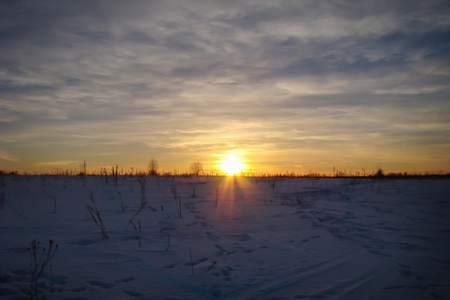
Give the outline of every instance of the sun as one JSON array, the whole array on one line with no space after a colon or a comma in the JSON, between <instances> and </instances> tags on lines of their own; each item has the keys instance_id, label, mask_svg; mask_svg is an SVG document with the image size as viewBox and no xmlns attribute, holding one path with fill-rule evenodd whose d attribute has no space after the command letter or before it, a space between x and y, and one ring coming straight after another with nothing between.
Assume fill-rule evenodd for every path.
<instances>
[{"instance_id":1,"label":"sun","mask_svg":"<svg viewBox=\"0 0 450 300\"><path fill-rule=\"evenodd\" d=\"M230 156L226 157L220 162L219 167L227 176L232 176L240 174L240 173L246 169L246 166L239 157L233 156Z\"/></svg>"}]
</instances>

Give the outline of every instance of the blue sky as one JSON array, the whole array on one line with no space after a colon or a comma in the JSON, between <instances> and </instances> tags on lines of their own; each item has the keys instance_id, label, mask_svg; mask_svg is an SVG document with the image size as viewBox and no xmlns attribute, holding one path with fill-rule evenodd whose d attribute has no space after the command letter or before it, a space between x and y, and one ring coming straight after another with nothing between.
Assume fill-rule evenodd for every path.
<instances>
[{"instance_id":1,"label":"blue sky","mask_svg":"<svg viewBox=\"0 0 450 300\"><path fill-rule=\"evenodd\" d=\"M331 172L334 167L340 170L373 170L378 165L388 171L450 172L450 4L446 1L125 1L1 1L0 9L0 170L49 170L53 168L77 168L84 160L90 168L115 165L144 169L151 158L158 160L160 168L168 170L186 170L192 161L202 161L207 169L214 167L220 157L229 153L238 153L251 169L260 171Z\"/></svg>"}]
</instances>

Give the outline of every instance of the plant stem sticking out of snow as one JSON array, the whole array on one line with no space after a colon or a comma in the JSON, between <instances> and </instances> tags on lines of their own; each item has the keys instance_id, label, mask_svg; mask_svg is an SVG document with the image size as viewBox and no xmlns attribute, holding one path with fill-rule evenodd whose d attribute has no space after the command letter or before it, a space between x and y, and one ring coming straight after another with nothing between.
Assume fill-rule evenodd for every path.
<instances>
[{"instance_id":1,"label":"plant stem sticking out of snow","mask_svg":"<svg viewBox=\"0 0 450 300\"><path fill-rule=\"evenodd\" d=\"M141 189L141 207L144 207L146 205L145 194L145 178L146 177L142 176L139 178L138 179L140 183Z\"/></svg>"},{"instance_id":2,"label":"plant stem sticking out of snow","mask_svg":"<svg viewBox=\"0 0 450 300\"><path fill-rule=\"evenodd\" d=\"M38 299L38 280L47 264L48 264L55 254L58 246L53 240L49 240L48 251L44 247L39 258L38 255L38 249L41 242L34 240L31 243L31 247L27 249L30 251L31 258L31 262L30 264L33 268L33 272L32 277L29 288L29 294L28 299Z\"/></svg>"},{"instance_id":3,"label":"plant stem sticking out of snow","mask_svg":"<svg viewBox=\"0 0 450 300\"><path fill-rule=\"evenodd\" d=\"M217 263L216 261L212 261L212 263L210 267L206 270L204 271L206 272L210 271Z\"/></svg>"},{"instance_id":4,"label":"plant stem sticking out of snow","mask_svg":"<svg viewBox=\"0 0 450 300\"><path fill-rule=\"evenodd\" d=\"M218 205L218 201L219 189L219 181L217 180L216 184L215 195L216 199L215 197L215 207L219 206Z\"/></svg>"},{"instance_id":5,"label":"plant stem sticking out of snow","mask_svg":"<svg viewBox=\"0 0 450 300\"><path fill-rule=\"evenodd\" d=\"M181 197L178 196L176 185L175 187L173 183L173 187L171 189L171 193L173 194L177 210L177 215L180 219L182 218L181 213Z\"/></svg>"},{"instance_id":6,"label":"plant stem sticking out of snow","mask_svg":"<svg viewBox=\"0 0 450 300\"><path fill-rule=\"evenodd\" d=\"M171 239L170 241L171 237L171 236L169 231L167 246L166 251L169 251L170 247L170 243Z\"/></svg>"},{"instance_id":7,"label":"plant stem sticking out of snow","mask_svg":"<svg viewBox=\"0 0 450 300\"><path fill-rule=\"evenodd\" d=\"M271 186L273 190L274 192L275 190L276 185L277 181L277 178L275 177L273 177L271 181Z\"/></svg>"},{"instance_id":8,"label":"plant stem sticking out of snow","mask_svg":"<svg viewBox=\"0 0 450 300\"><path fill-rule=\"evenodd\" d=\"M1 210L6 202L5 199L5 195L3 191L1 191L0 194L0 208Z\"/></svg>"},{"instance_id":9,"label":"plant stem sticking out of snow","mask_svg":"<svg viewBox=\"0 0 450 300\"><path fill-rule=\"evenodd\" d=\"M189 251L191 263L192 272L192 276L195 276L194 269L194 265L193 261L192 256L191 248L189 248Z\"/></svg>"},{"instance_id":10,"label":"plant stem sticking out of snow","mask_svg":"<svg viewBox=\"0 0 450 300\"><path fill-rule=\"evenodd\" d=\"M92 193L90 193L90 197L91 203L93 205L88 204L86 207L88 210L92 218L96 224L100 229L104 239L109 239L109 237L106 231L106 229L104 223L102 219L99 211L97 207L94 199Z\"/></svg>"}]
</instances>

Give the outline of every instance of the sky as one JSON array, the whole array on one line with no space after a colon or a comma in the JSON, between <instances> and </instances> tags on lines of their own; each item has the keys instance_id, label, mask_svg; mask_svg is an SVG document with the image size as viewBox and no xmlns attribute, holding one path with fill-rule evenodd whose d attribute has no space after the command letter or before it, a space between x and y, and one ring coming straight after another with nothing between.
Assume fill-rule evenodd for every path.
<instances>
[{"instance_id":1,"label":"sky","mask_svg":"<svg viewBox=\"0 0 450 300\"><path fill-rule=\"evenodd\" d=\"M373 1L207 1L0 1L0 169L25 171L78 168L85 161L89 169L118 165L122 168L146 169L151 158L158 160L159 169L185 171L193 161L202 162L205 169L214 169L222 158L236 156L253 172L315 172L332 173L333 169L357 172L374 170L378 167L391 172L450 172L450 2L437 0Z\"/></svg>"}]
</instances>

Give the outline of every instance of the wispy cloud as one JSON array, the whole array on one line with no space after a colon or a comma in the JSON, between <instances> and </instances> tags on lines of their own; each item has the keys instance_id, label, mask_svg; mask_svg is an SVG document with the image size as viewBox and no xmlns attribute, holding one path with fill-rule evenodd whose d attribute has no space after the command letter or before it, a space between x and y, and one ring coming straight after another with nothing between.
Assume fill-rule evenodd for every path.
<instances>
[{"instance_id":1,"label":"wispy cloud","mask_svg":"<svg viewBox=\"0 0 450 300\"><path fill-rule=\"evenodd\" d=\"M0 151L0 160L9 161L7 162L12 162L14 163L19 161L19 159L15 156L5 151Z\"/></svg>"},{"instance_id":2,"label":"wispy cloud","mask_svg":"<svg viewBox=\"0 0 450 300\"><path fill-rule=\"evenodd\" d=\"M33 167L56 167L60 166L63 167L68 165L72 165L80 162L74 161L50 161L48 162L40 162L32 164Z\"/></svg>"}]
</instances>

